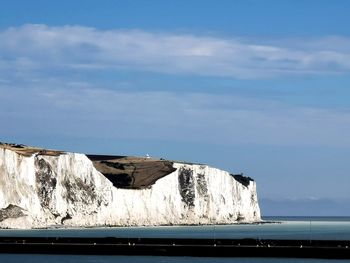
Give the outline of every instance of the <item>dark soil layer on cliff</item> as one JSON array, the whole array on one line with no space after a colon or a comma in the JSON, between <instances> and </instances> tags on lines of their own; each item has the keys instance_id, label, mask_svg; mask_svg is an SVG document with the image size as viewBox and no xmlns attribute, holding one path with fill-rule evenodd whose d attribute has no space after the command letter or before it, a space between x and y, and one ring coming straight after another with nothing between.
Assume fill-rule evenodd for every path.
<instances>
[{"instance_id":1,"label":"dark soil layer on cliff","mask_svg":"<svg viewBox=\"0 0 350 263\"><path fill-rule=\"evenodd\" d=\"M134 157L111 156L93 155L86 155L93 163L96 169L106 176L111 181L115 187L130 189L141 189L146 188L154 184L159 179L175 171L177 169L173 167L173 163L169 161L148 158Z\"/></svg>"},{"instance_id":2,"label":"dark soil layer on cliff","mask_svg":"<svg viewBox=\"0 0 350 263\"><path fill-rule=\"evenodd\" d=\"M26 157L29 157L34 154L42 155L57 156L64 153L65 152L54 150L48 150L40 148L32 147L21 144L5 143L0 142L0 148L11 150L17 153Z\"/></svg>"}]
</instances>

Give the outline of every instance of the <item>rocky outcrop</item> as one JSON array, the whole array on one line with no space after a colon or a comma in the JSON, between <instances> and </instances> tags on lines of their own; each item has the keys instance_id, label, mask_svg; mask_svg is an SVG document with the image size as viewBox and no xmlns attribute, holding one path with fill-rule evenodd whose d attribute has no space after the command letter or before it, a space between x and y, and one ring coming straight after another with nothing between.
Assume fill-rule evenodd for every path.
<instances>
[{"instance_id":1,"label":"rocky outcrop","mask_svg":"<svg viewBox=\"0 0 350 263\"><path fill-rule=\"evenodd\" d=\"M255 182L250 178L239 175L232 175L227 172L205 165L184 163L146 158L88 155L48 150L10 144L0 144L0 227L15 228L38 228L54 226L72 226L76 227L95 226L119 226L205 224L230 224L238 222L254 222L260 220L260 212L257 198Z\"/></svg>"}]
</instances>

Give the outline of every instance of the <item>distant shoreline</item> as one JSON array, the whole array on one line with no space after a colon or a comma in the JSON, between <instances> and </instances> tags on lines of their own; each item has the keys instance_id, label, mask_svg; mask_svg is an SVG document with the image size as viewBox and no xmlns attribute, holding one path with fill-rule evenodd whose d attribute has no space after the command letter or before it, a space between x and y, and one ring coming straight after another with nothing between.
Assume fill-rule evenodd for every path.
<instances>
[{"instance_id":1,"label":"distant shoreline","mask_svg":"<svg viewBox=\"0 0 350 263\"><path fill-rule=\"evenodd\" d=\"M90 226L84 226L80 227L72 226L66 225L68 226L55 225L44 227L31 228L27 229L23 228L0 228L0 230L24 230L22 231L31 230L58 230L63 229L61 230L70 229L76 230L91 229L109 229L116 228L120 229L125 228L142 228L165 227L207 227L224 226L255 225L276 224L280 224L283 222L279 221L274 221L260 220L262 221L250 222L240 222L229 224L176 224L148 225L128 225L120 226L116 225L116 226L112 225Z\"/></svg>"}]
</instances>

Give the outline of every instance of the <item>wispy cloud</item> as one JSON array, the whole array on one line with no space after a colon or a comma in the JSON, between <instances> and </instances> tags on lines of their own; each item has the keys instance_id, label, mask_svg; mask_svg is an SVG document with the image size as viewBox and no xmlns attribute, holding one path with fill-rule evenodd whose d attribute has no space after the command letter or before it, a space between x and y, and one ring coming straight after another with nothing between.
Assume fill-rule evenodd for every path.
<instances>
[{"instance_id":1,"label":"wispy cloud","mask_svg":"<svg viewBox=\"0 0 350 263\"><path fill-rule=\"evenodd\" d=\"M70 85L61 83L60 88L44 87L32 89L13 89L9 87L0 88L2 102L0 106L0 122L8 124L1 127L1 134L13 132L27 134L39 134L46 136L66 135L72 138L83 136L92 138L129 139L149 139L211 143L222 145L247 144L292 145L350 146L350 138L345 135L350 133L350 112L324 109L301 107L287 107L276 102L256 99L250 99L227 95L215 95L192 93L178 94L170 92L126 92L75 86L73 90ZM265 108L266 103L271 106Z\"/></svg>"},{"instance_id":2,"label":"wispy cloud","mask_svg":"<svg viewBox=\"0 0 350 263\"><path fill-rule=\"evenodd\" d=\"M44 25L25 25L20 27L9 28L0 32L0 71L10 70L20 72L31 70L38 71L46 69L68 68L72 70L92 70L107 69L118 70L122 69L177 74L187 74L217 76L225 76L237 78L263 78L291 74L348 73L350 69L350 51L348 47L349 38L332 37L317 39L303 39L287 41L277 39L268 43L257 40L250 40L239 38L217 37L190 34L158 33L139 30L101 30L93 28L78 26L51 27Z\"/></svg>"}]
</instances>

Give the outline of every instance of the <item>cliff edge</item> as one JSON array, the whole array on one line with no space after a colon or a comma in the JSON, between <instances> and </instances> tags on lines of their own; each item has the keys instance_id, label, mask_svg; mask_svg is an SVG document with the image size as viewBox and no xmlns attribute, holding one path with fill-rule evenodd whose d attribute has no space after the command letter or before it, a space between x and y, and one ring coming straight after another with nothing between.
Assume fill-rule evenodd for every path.
<instances>
[{"instance_id":1,"label":"cliff edge","mask_svg":"<svg viewBox=\"0 0 350 263\"><path fill-rule=\"evenodd\" d=\"M250 223L260 221L260 211L257 199L256 184L253 179L239 175L232 175L225 171L199 164L192 164L148 158L117 156L89 155L36 148L15 144L0 143L0 228L43 228L53 226L88 227L99 226L179 225L208 224L230 224L240 222Z\"/></svg>"}]
</instances>

